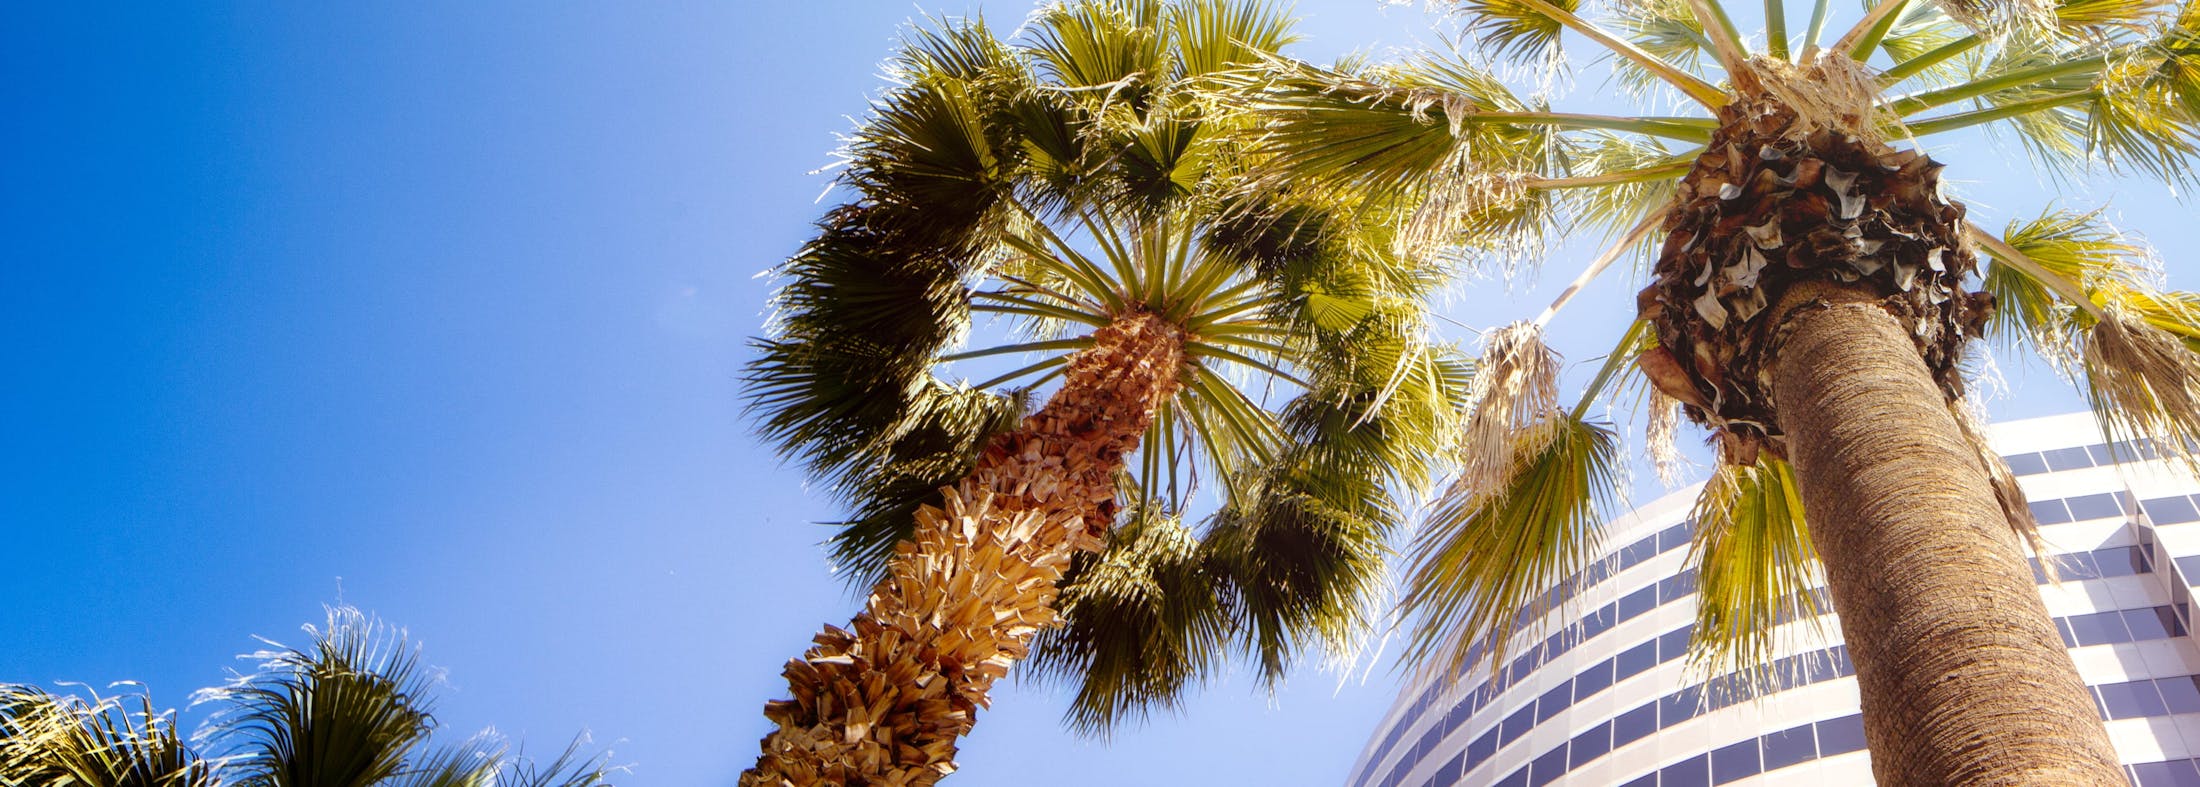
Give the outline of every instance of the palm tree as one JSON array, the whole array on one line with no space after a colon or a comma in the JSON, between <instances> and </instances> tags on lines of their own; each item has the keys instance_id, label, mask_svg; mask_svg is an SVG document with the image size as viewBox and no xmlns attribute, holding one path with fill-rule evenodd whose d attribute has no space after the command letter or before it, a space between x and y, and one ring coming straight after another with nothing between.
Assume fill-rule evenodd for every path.
<instances>
[{"instance_id":1,"label":"palm tree","mask_svg":"<svg viewBox=\"0 0 2200 787\"><path fill-rule=\"evenodd\" d=\"M546 767L510 752L498 735L485 733L458 745L427 749L434 722L430 712L432 675L419 667L418 649L407 644L405 635L348 606L331 607L326 629L308 628L315 641L308 649L281 648L254 654L261 666L226 686L200 692L196 701L217 707L206 726L187 744L176 732L173 712L155 712L148 694L138 693L134 709L121 698L57 696L31 686L0 683L0 786L93 787L594 787L607 784L608 769L601 757L578 756L578 741Z\"/></svg>"},{"instance_id":2,"label":"palm tree","mask_svg":"<svg viewBox=\"0 0 2200 787\"><path fill-rule=\"evenodd\" d=\"M1434 670L1499 659L1550 584L1582 567L1618 460L1614 429L1588 419L1588 406L1632 362L1655 388L1651 436L1669 445L1677 409L1713 433L1722 461L1696 508L1703 602L1695 642L1699 666L1723 674L1767 663L1783 613L1812 613L1810 590L1819 563L1857 670L1875 769L1884 784L2123 783L2100 721L2037 595L2018 543L2035 529L2010 473L1980 441L1958 362L1974 338L2033 345L2085 387L2104 430L2125 446L2191 458L2200 414L2200 298L2163 290L2142 251L2088 213L2052 212L1996 235L1971 223L1943 190L1939 164L1909 143L1988 125L2016 131L2035 160L2059 172L2095 167L2186 183L2200 147L2200 4L2136 0L1878 0L1855 27L1826 44L1827 0L1818 0L1797 47L1780 0L1768 0L1754 50L1716 0L1622 0L1609 19L1591 20L1578 0L1467 0L1454 6L1478 57L1429 55L1331 70L1282 59L1232 79L1265 123L1262 178L1421 206L1398 236L1402 252L1440 255L1463 241L1503 261L1536 257L1550 237L1602 229L1617 239L1567 294L1637 247L1653 262L1639 313L1578 405L1560 407L1554 355L1541 338L1565 297L1537 318L1490 333L1465 432L1469 454L1417 542L1404 608L1422 619L1410 653ZM1607 52L1618 82L1646 100L1674 99L1696 111L1668 117L1566 112L1507 87L1490 62L1555 66L1567 32ZM1984 292L1967 291L1982 254Z\"/></svg>"},{"instance_id":3,"label":"palm tree","mask_svg":"<svg viewBox=\"0 0 2200 787\"><path fill-rule=\"evenodd\" d=\"M775 324L747 375L763 435L833 488L853 511L833 541L834 554L871 591L851 625L826 628L785 671L792 697L766 705L775 727L743 784L924 784L944 776L994 681L1030 653L1040 675L1077 684L1070 723L1092 731L1165 705L1231 652L1250 654L1273 679L1305 644L1350 644L1382 565L1383 539L1402 514L1392 491L1420 483L1443 445L1464 361L1425 340L1421 309L1437 269L1392 255L1387 222L1285 189L1248 189L1243 115L1203 90L1224 72L1257 64L1291 40L1289 16L1266 2L1084 0L1040 9L1013 42L997 39L979 19L911 32L892 66L894 81L850 140L840 184L851 196L820 223L818 236L781 267ZM1220 504L1195 512L1194 492L1205 488Z\"/></svg>"}]
</instances>

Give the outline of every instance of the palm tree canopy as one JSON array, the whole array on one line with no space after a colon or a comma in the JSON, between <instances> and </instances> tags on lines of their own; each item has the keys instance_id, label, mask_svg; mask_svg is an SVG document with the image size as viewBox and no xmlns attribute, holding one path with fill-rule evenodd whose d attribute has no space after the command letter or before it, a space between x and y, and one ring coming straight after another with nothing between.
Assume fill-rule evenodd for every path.
<instances>
[{"instance_id":1,"label":"palm tree canopy","mask_svg":"<svg viewBox=\"0 0 2200 787\"><path fill-rule=\"evenodd\" d=\"M1898 150L1905 172L1794 172L1760 185L1726 177L1795 151L1914 141L1977 126L2013 133L2040 168L2063 177L2104 170L2188 186L2200 154L2200 3L2144 0L1881 0L1848 32L1828 31L1829 2L1817 0L1805 28L1791 32L1781 0L1764 2L1765 30L1745 37L1717 0L1626 0L1598 9L1574 0L1467 0L1456 5L1467 51L1329 68L1280 58L1220 78L1245 94L1265 133L1254 149L1266 181L1415 207L1391 240L1401 256L1456 259L1508 273L1535 262L1554 238L1598 231L1617 243L1539 318L1489 334L1467 421L1463 468L1416 541L1404 608L1423 620L1408 649L1418 663L1456 673L1470 658L1496 661L1554 583L1581 570L1595 540L1599 504L1619 461L1611 427L1584 417L1629 361L1648 375L1654 454L1679 409L1719 432L1725 463L1697 506L1697 561L1705 598L1695 640L1697 663L1714 672L1743 671L1773 656L1774 623L1812 611L1813 555L1790 470L1750 411L1754 379L1713 385L1701 371L1732 366L1731 358L1692 360L1670 332L1634 322L1578 405L1560 406L1540 336L1565 299L1617 257L1702 254L1682 206L1723 201L1824 177L1840 201L1819 200L1825 212L1845 217L1899 198L1942 211L1942 196L1882 193L1896 182L1936 185L1937 162ZM2083 387L2112 440L2147 441L2187 459L2200 430L2200 297L2168 290L2145 250L2091 213L2054 210L1996 233L1965 223L1954 205L1956 237L1937 240L1931 270L1859 270L1846 275L1891 279L1942 319L1938 368L1952 400L1963 394L1955 359L1965 340L1985 338L2036 349ZM1564 110L1544 91L1515 88L1499 75L1509 66L1556 65L1577 34L1609 57L1613 78L1644 104L1680 104L1682 113L1621 116ZM1645 291L1644 305L1680 303L1712 324L1747 322L1768 307L1758 279L1787 275L1740 258L1736 266L1675 283L1689 298ZM1768 250L1813 239L1780 237L1780 223L1702 227ZM2031 526L2012 478L1998 474L1997 492L2020 532ZM1975 245L1991 300L1962 294ZM1772 135L1745 148L1737 128ZM1890 230L1886 243L1927 243Z\"/></svg>"},{"instance_id":2,"label":"palm tree canopy","mask_svg":"<svg viewBox=\"0 0 2200 787\"><path fill-rule=\"evenodd\" d=\"M749 396L765 436L833 489L851 510L831 545L853 584L875 582L919 507L968 473L989 438L1011 427L1095 330L1131 314L1157 314L1187 334L1181 390L1161 407L1121 483L1122 527L1105 554L1082 558L1064 588L1066 627L1044 634L1035 650L1039 673L1082 684L1070 719L1092 730L1169 698L1231 650L1250 652L1273 679L1302 642L1348 643L1378 575L1385 536L1404 515L1395 493L1422 485L1444 445L1466 363L1426 337L1422 310L1443 269L1394 251L1394 225L1373 212L1343 209L1332 195L1246 177L1260 163L1247 114L1214 91L1293 40L1291 20L1279 4L1214 0L1089 0L1042 7L1007 41L980 19L938 22L909 33L889 69L893 82L848 141L838 182L849 199L819 223L819 235L780 267L775 321L748 372Z\"/></svg>"},{"instance_id":3,"label":"palm tree canopy","mask_svg":"<svg viewBox=\"0 0 2200 787\"><path fill-rule=\"evenodd\" d=\"M325 628L306 627L314 642L309 648L277 648L250 655L261 664L226 686L200 691L195 702L215 705L215 712L188 742L177 734L173 712L154 711L149 695L139 693L132 703L120 697L53 695L34 687L0 683L0 784L80 787L598 787L608 784L610 769L602 756L581 755L578 740L547 765L513 753L501 737L489 731L456 745L431 747L433 672L424 669L404 633L347 606L331 607Z\"/></svg>"}]
</instances>

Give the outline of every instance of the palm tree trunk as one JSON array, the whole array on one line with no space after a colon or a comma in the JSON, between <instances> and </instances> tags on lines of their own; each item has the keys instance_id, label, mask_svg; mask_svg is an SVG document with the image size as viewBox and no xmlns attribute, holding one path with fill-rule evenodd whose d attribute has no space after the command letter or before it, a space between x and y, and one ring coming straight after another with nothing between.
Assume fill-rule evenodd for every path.
<instances>
[{"instance_id":1,"label":"palm tree trunk","mask_svg":"<svg viewBox=\"0 0 2200 787\"><path fill-rule=\"evenodd\" d=\"M1857 291L1818 292L1832 304L1805 305L1790 314L1784 346L1773 362L1773 393L1809 521L1860 686L1867 737L1877 780L1882 785L2120 785L2126 782L2092 700L2051 622L2017 542L1982 469L1910 336L1870 295Z\"/></svg>"},{"instance_id":2,"label":"palm tree trunk","mask_svg":"<svg viewBox=\"0 0 2200 787\"><path fill-rule=\"evenodd\" d=\"M779 728L764 738L758 764L742 776L741 785L929 785L953 770L958 739L969 731L991 685L1025 654L1033 634L1059 622L1052 605L1058 581L1077 551L1098 550L1116 514L1115 477L1147 428L1159 404L1175 393L1184 356L1183 331L1152 314L1132 313L1095 333L1095 344L1071 361L1063 386L1042 409L989 445L969 477L943 494L943 506L920 511L913 538L900 544L887 578L872 589L866 607L846 630L828 626L808 652L785 667L793 699L767 703L766 714Z\"/></svg>"}]
</instances>

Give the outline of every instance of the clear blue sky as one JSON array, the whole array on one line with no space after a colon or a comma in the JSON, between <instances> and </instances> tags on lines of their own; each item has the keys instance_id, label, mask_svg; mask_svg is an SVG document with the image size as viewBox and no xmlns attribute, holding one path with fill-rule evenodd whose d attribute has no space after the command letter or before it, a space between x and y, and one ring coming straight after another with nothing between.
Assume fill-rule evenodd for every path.
<instances>
[{"instance_id":1,"label":"clear blue sky","mask_svg":"<svg viewBox=\"0 0 2200 787\"><path fill-rule=\"evenodd\" d=\"M766 729L758 708L784 690L776 672L821 623L843 621L855 606L816 546L835 508L748 436L735 381L767 294L756 274L793 251L821 210L828 151L877 85L877 65L917 6L902 2L567 4L265 4L101 9L74 3L12 8L0 31L0 360L0 530L8 547L0 594L0 681L144 681L167 704L221 680L258 633L293 643L324 602L345 600L408 627L449 676L438 715L457 736L491 725L547 751L584 728L615 749L634 786L730 784ZM1062 698L1025 684L1004 691L966 746L958 784L1336 784L1396 689L1381 667L1366 684L1307 669L1274 698L1235 678L1208 688L1186 711L1101 743L1074 739L1057 724ZM1301 2L1308 58L1414 41L1421 13L1364 0ZM2141 185L2122 204L2133 226L2190 251L2192 211ZM2008 183L1999 151L1955 150L1955 178ZM1552 286L1460 299L1461 320L1487 302L1526 316ZM1981 210L2033 211L2045 201L2021 172ZM1615 324L1590 319L1561 345L1583 359L1600 352ZM1631 287L1611 282L1576 310L1587 317L1631 301ZM2017 415L2071 409L2067 394L2039 394L1998 408ZM1025 4L997 2L989 14L1005 26L1023 17ZM2043 376L2013 381L2060 391Z\"/></svg>"}]
</instances>

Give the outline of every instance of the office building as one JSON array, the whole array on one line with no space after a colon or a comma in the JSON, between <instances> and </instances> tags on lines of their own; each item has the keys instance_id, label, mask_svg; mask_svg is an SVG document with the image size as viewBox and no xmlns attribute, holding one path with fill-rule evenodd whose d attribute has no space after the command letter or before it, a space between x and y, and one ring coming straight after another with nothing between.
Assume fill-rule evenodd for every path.
<instances>
[{"instance_id":1,"label":"office building","mask_svg":"<svg viewBox=\"0 0 2200 787\"><path fill-rule=\"evenodd\" d=\"M1790 637L1773 684L1754 697L1705 685L1682 661L1695 615L1694 571L1685 566L1694 489L1688 487L1607 523L1598 562L1550 591L1555 604L1536 629L1548 638L1514 646L1504 681L1492 682L1486 666L1473 666L1457 681L1426 680L1407 687L1372 736L1348 776L1347 787L1614 785L1645 787L1864 784L1872 780L1855 683L1833 617L1824 617L1823 638ZM2194 641L2190 582L2200 575L2200 483L2160 460L2116 461L2143 452L2111 452L2085 413L2001 424L1992 438L2022 483L2063 581L2059 586L2041 580L2041 591L2136 785L2200 785L2200 645Z\"/></svg>"}]
</instances>

